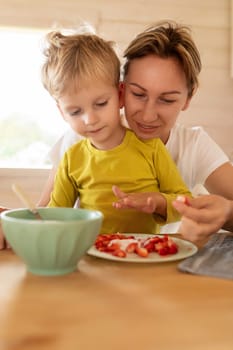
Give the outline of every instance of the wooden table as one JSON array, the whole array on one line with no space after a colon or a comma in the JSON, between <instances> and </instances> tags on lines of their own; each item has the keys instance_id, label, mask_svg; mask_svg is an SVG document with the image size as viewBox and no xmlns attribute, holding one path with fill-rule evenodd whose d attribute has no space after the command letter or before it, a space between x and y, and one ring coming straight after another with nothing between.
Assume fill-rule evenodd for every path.
<instances>
[{"instance_id":1,"label":"wooden table","mask_svg":"<svg viewBox=\"0 0 233 350\"><path fill-rule=\"evenodd\" d=\"M26 272L25 266L21 260L10 251L0 251L0 350L39 350L43 349L56 350L117 350L121 349L146 350L233 350L233 281L186 274L177 271L177 262L156 264L136 264L113 262L87 256L79 262L77 272L59 277L39 277Z\"/></svg>"}]
</instances>

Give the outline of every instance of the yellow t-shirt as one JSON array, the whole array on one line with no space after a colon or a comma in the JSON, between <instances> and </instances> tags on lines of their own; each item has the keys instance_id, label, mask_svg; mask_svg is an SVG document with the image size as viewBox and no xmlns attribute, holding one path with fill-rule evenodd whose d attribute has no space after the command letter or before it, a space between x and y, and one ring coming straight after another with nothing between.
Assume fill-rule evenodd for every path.
<instances>
[{"instance_id":1,"label":"yellow t-shirt","mask_svg":"<svg viewBox=\"0 0 233 350\"><path fill-rule=\"evenodd\" d=\"M159 233L159 227L158 223L163 224L179 220L180 216L172 206L171 201L175 199L178 194L191 195L183 181L178 171L174 162L160 139L154 139L146 141L140 141L132 131L128 130L122 143L114 149L105 151L94 148L88 139L82 140L71 147L65 154L59 166L55 181L54 189L49 204L50 207L73 207L76 200L79 197L81 208L100 210L104 214L104 218L101 233L127 232L132 233ZM112 203L117 200L112 191L113 184L119 186L121 190L127 193L134 192L160 192L167 198L167 220L162 222L155 216L130 209L118 210L112 207Z\"/></svg>"}]
</instances>

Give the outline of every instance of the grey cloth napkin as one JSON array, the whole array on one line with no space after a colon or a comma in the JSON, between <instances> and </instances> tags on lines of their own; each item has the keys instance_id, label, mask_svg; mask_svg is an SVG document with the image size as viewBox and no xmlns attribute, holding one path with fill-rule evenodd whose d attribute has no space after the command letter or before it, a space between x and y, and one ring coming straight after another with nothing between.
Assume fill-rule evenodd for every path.
<instances>
[{"instance_id":1,"label":"grey cloth napkin","mask_svg":"<svg viewBox=\"0 0 233 350\"><path fill-rule=\"evenodd\" d=\"M196 254L186 259L179 263L178 268L180 271L194 274L203 275L222 278L229 279L233 279L233 234L228 233L223 231L218 233L214 234L205 246L199 250Z\"/></svg>"}]
</instances>

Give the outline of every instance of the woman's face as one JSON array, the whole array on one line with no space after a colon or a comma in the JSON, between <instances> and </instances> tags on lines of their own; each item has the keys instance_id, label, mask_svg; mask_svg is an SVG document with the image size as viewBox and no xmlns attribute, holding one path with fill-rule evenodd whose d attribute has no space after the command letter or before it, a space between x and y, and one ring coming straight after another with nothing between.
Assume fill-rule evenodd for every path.
<instances>
[{"instance_id":1,"label":"woman's face","mask_svg":"<svg viewBox=\"0 0 233 350\"><path fill-rule=\"evenodd\" d=\"M172 127L173 127L180 112L188 107L190 100L188 97L188 92L185 75L178 61L174 58L161 58L151 54L145 57L132 60L128 73L123 84L123 100L126 118L130 128L136 133L139 138L144 139L149 139L159 137L165 144L167 141Z\"/></svg>"}]
</instances>

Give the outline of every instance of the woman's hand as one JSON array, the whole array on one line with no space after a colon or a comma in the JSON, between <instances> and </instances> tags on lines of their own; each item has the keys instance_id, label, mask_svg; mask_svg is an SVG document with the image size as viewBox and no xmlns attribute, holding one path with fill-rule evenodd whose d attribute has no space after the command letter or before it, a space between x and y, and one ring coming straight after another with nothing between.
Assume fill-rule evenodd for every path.
<instances>
[{"instance_id":1,"label":"woman's hand","mask_svg":"<svg viewBox=\"0 0 233 350\"><path fill-rule=\"evenodd\" d=\"M181 224L179 229L179 233L181 233L184 238L193 242L198 243L203 241L210 237L214 233L216 233L219 229L223 227L225 223L229 220L232 214L231 212L232 208L232 202L220 196L214 195L204 195L192 199L188 199L188 203L186 203L183 197L178 196L177 200L173 201L173 205L180 214L182 214Z\"/></svg>"}]
</instances>

